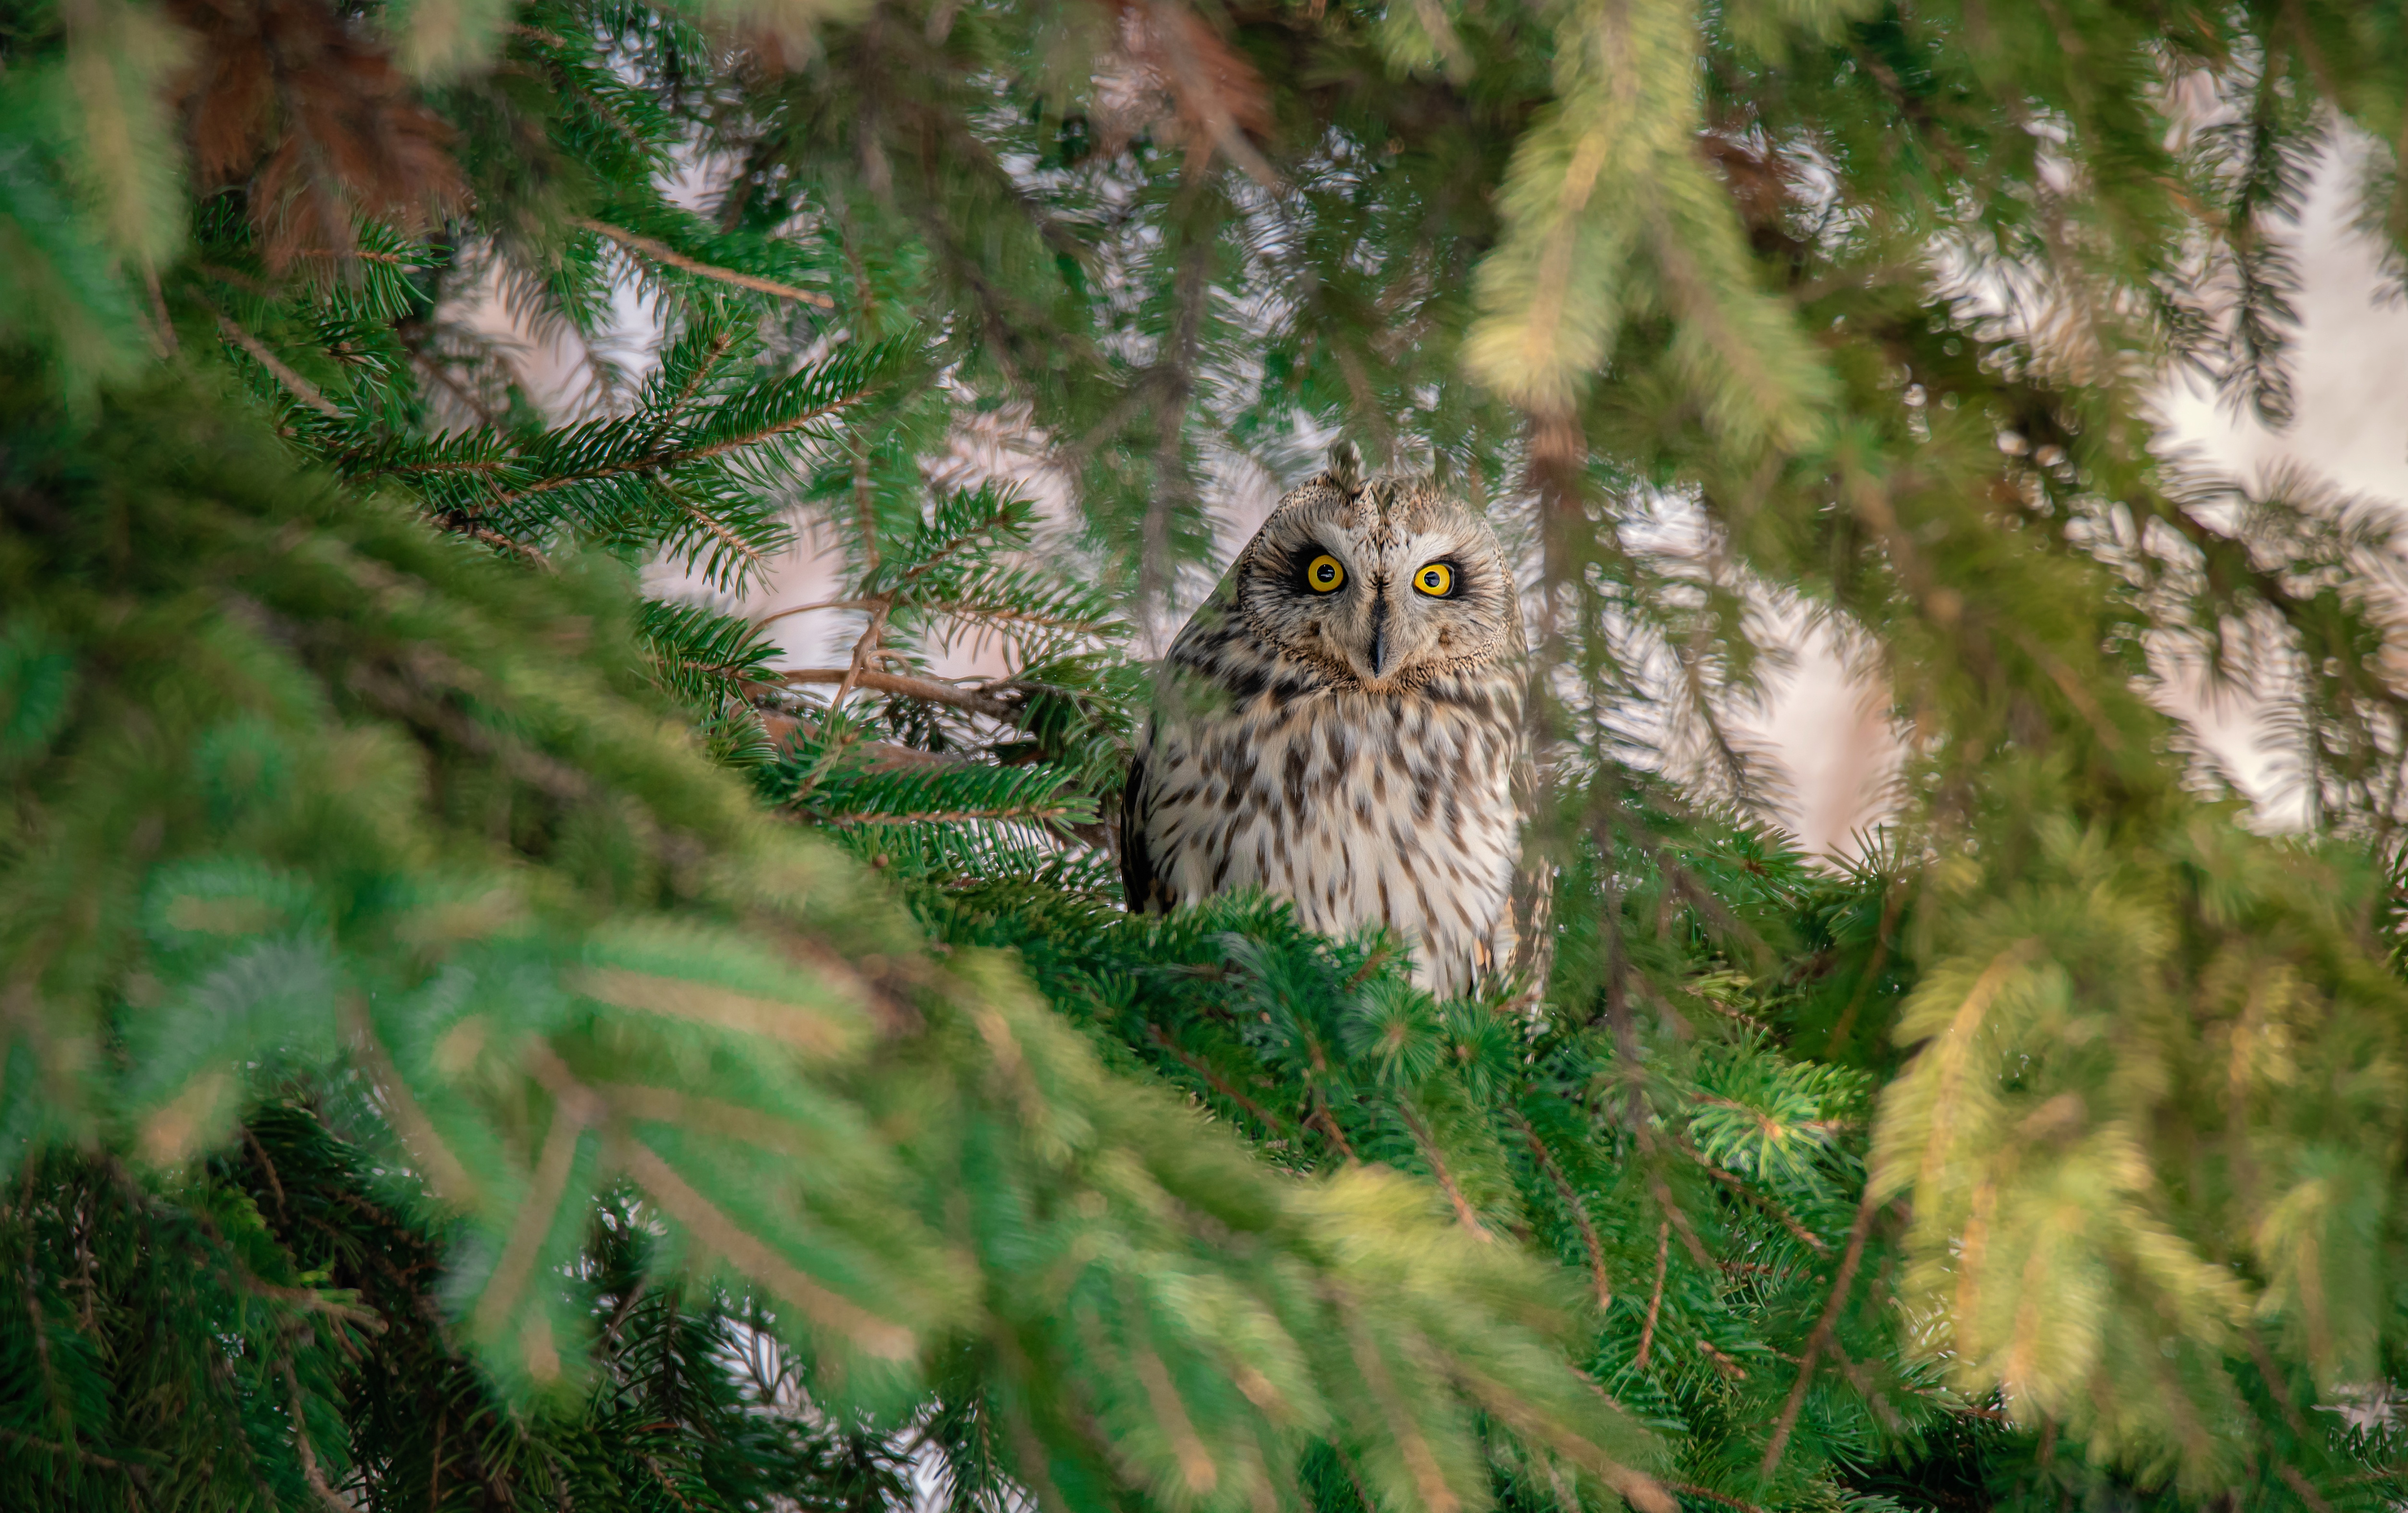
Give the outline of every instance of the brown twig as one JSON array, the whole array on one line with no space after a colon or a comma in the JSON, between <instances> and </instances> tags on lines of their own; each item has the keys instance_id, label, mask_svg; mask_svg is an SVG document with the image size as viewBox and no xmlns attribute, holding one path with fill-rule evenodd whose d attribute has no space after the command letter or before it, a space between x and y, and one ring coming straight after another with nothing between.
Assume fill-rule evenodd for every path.
<instances>
[{"instance_id":1,"label":"brown twig","mask_svg":"<svg viewBox=\"0 0 2408 1513\"><path fill-rule=\"evenodd\" d=\"M1662 1215L1680 1234L1684 1247L1703 1272L1711 1276L1720 1270L1717 1262L1698 1235L1687 1216L1675 1200L1661 1172L1651 1163L1647 1173L1650 1189ZM1652 1154L1654 1143L1645 1125L1639 1128L1642 1154Z\"/></svg>"},{"instance_id":2,"label":"brown twig","mask_svg":"<svg viewBox=\"0 0 2408 1513\"><path fill-rule=\"evenodd\" d=\"M1494 1235L1481 1221L1475 1209L1455 1182L1442 1159L1432 1133L1411 1105L1400 1101L1398 1106L1399 1114L1430 1164L1432 1175L1455 1208L1461 1223L1479 1240L1493 1243Z\"/></svg>"},{"instance_id":3,"label":"brown twig","mask_svg":"<svg viewBox=\"0 0 2408 1513\"><path fill-rule=\"evenodd\" d=\"M692 259L657 240L600 221L582 217L574 219L574 224L603 236L652 262L711 279L832 310L834 299L823 293Z\"/></svg>"},{"instance_id":4,"label":"brown twig","mask_svg":"<svg viewBox=\"0 0 2408 1513\"><path fill-rule=\"evenodd\" d=\"M2277 1463L2276 1469L2282 1477L2315 1513L2333 1513L2332 1505L2294 1467L2286 1463Z\"/></svg>"},{"instance_id":5,"label":"brown twig","mask_svg":"<svg viewBox=\"0 0 2408 1513\"><path fill-rule=\"evenodd\" d=\"M286 1195L274 1164L264 1147L250 1125L246 1123L242 1128L242 1135L256 1159L276 1200L279 1218L289 1223L290 1218Z\"/></svg>"},{"instance_id":6,"label":"brown twig","mask_svg":"<svg viewBox=\"0 0 2408 1513\"><path fill-rule=\"evenodd\" d=\"M1718 1372L1732 1380L1745 1380L1747 1374L1734 1358L1701 1338L1697 1343L1699 1351Z\"/></svg>"},{"instance_id":7,"label":"brown twig","mask_svg":"<svg viewBox=\"0 0 2408 1513\"><path fill-rule=\"evenodd\" d=\"M122 1472L138 1480L144 1468L132 1463L112 1459L73 1445L52 1443L18 1430L0 1427L0 1441L17 1445L32 1452L71 1459L84 1464Z\"/></svg>"},{"instance_id":8,"label":"brown twig","mask_svg":"<svg viewBox=\"0 0 2408 1513\"><path fill-rule=\"evenodd\" d=\"M330 419L341 421L345 415L323 393L288 365L259 339L222 312L213 312L222 335L248 353L297 399Z\"/></svg>"},{"instance_id":9,"label":"brown twig","mask_svg":"<svg viewBox=\"0 0 2408 1513\"><path fill-rule=\"evenodd\" d=\"M1697 1149L1684 1138L1675 1135L1672 1143L1711 1176L1729 1188L1744 1200L1756 1206L1777 1220L1796 1237L1817 1252L1826 1255L1830 1252L1828 1243L1809 1230L1776 1200L1751 1188L1742 1178L1716 1164Z\"/></svg>"},{"instance_id":10,"label":"brown twig","mask_svg":"<svg viewBox=\"0 0 2408 1513\"><path fill-rule=\"evenodd\" d=\"M1322 1128L1336 1144L1342 1157L1349 1163L1354 1163L1359 1159L1343 1134L1322 1093L1316 1089L1313 1093L1314 1112Z\"/></svg>"},{"instance_id":11,"label":"brown twig","mask_svg":"<svg viewBox=\"0 0 2408 1513\"><path fill-rule=\"evenodd\" d=\"M775 676L782 682L799 684L837 684L841 697L847 686L952 706L1000 721L1014 722L1018 712L1011 705L986 693L921 678L851 667L788 671Z\"/></svg>"},{"instance_id":12,"label":"brown twig","mask_svg":"<svg viewBox=\"0 0 2408 1513\"><path fill-rule=\"evenodd\" d=\"M1155 1026L1148 1024L1148 1032L1156 1046L1187 1066L1218 1092L1242 1107L1268 1130L1276 1134L1282 1130L1282 1123L1277 1118L1224 1078L1207 1063L1171 1041Z\"/></svg>"},{"instance_id":13,"label":"brown twig","mask_svg":"<svg viewBox=\"0 0 2408 1513\"><path fill-rule=\"evenodd\" d=\"M865 610L874 608L882 601L875 599L840 598L821 601L782 608L759 617L752 621L752 627L756 632L780 620L822 609Z\"/></svg>"},{"instance_id":14,"label":"brown twig","mask_svg":"<svg viewBox=\"0 0 2408 1513\"><path fill-rule=\"evenodd\" d=\"M455 513L436 518L446 528L495 550L522 557L538 569L548 573L553 569L548 558L536 547L478 523L465 516Z\"/></svg>"},{"instance_id":15,"label":"brown twig","mask_svg":"<svg viewBox=\"0 0 2408 1513\"><path fill-rule=\"evenodd\" d=\"M1659 1223L1658 1254L1654 1282L1639 1348L1634 1360L1634 1369L1644 1370L1647 1365L1657 1323L1668 1272L1670 1228L1670 1220L1666 1219Z\"/></svg>"},{"instance_id":16,"label":"brown twig","mask_svg":"<svg viewBox=\"0 0 2408 1513\"><path fill-rule=\"evenodd\" d=\"M1765 1509L1737 1498L1698 1485L1678 1481L1665 1480L1663 1484L1680 1494L1702 1498L1739 1510L1742 1513L1766 1513Z\"/></svg>"},{"instance_id":17,"label":"brown twig","mask_svg":"<svg viewBox=\"0 0 2408 1513\"><path fill-rule=\"evenodd\" d=\"M1520 1131L1541 1170L1545 1174L1573 1218L1582 1235L1589 1262L1599 1311L1612 1307L1612 1292L1598 1235L1578 1194L1525 1116L1515 1109L1508 1115Z\"/></svg>"},{"instance_id":18,"label":"brown twig","mask_svg":"<svg viewBox=\"0 0 2408 1513\"><path fill-rule=\"evenodd\" d=\"M1881 1206L1870 1187L1860 1204L1832 1291L1802 1353L1797 1377L1773 1430L1759 1472L1759 1480L1769 1482L1778 1468L1789 1436L1799 1416L1819 1353L1831 1342L1838 1316L1844 1306L1862 1259L1872 1220Z\"/></svg>"},{"instance_id":19,"label":"brown twig","mask_svg":"<svg viewBox=\"0 0 2408 1513\"><path fill-rule=\"evenodd\" d=\"M358 1513L356 1506L330 1485L321 1471L310 1440L304 1410L304 1398L295 1373L288 1357L279 1363L291 1392L291 1403L294 1423L294 1442L305 1479L315 1493L335 1513Z\"/></svg>"},{"instance_id":20,"label":"brown twig","mask_svg":"<svg viewBox=\"0 0 2408 1513\"><path fill-rule=\"evenodd\" d=\"M882 604L871 612L853 649L847 666L840 670L829 705L831 717L841 707L853 690L867 676L889 676L878 672L876 665L882 659L879 655L892 604ZM945 686L930 683L931 688Z\"/></svg>"}]
</instances>

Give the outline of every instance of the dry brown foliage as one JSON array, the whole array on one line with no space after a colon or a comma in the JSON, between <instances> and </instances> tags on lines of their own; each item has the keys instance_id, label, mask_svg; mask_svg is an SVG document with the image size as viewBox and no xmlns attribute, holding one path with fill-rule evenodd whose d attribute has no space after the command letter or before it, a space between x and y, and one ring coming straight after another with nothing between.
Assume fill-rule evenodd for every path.
<instances>
[{"instance_id":1,"label":"dry brown foliage","mask_svg":"<svg viewBox=\"0 0 2408 1513\"><path fill-rule=\"evenodd\" d=\"M1105 0L1114 17L1126 78L1152 97L1152 107L1132 110L1141 127L1168 124L1196 171L1201 171L1218 152L1259 180L1269 183L1276 176L1253 142L1268 135L1272 119L1268 92L1257 69L1206 20L1181 0Z\"/></svg>"},{"instance_id":2,"label":"dry brown foliage","mask_svg":"<svg viewBox=\"0 0 2408 1513\"><path fill-rule=\"evenodd\" d=\"M319 0L171 0L171 12L196 38L183 98L196 172L204 190L245 186L269 266L280 273L301 259L325 259L330 271L353 252L353 222L366 215L414 232L467 201L466 184L447 149L451 130L417 95L382 44Z\"/></svg>"}]
</instances>

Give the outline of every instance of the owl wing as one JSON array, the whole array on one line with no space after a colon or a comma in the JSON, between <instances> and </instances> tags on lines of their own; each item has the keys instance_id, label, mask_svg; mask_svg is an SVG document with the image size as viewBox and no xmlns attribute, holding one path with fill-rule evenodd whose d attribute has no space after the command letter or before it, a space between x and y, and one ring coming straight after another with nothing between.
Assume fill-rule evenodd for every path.
<instances>
[{"instance_id":1,"label":"owl wing","mask_svg":"<svg viewBox=\"0 0 2408 1513\"><path fill-rule=\"evenodd\" d=\"M1240 622L1232 620L1240 562L1232 566L1174 639L1154 690L1155 703L1143 735L1136 745L1123 792L1120 819L1120 861L1125 906L1131 912L1166 912L1175 904L1168 884L1170 856L1156 850L1163 838L1149 835L1153 797L1148 785L1148 759L1164 721L1179 724L1194 720L1199 707L1226 707L1226 693L1214 673Z\"/></svg>"},{"instance_id":2,"label":"owl wing","mask_svg":"<svg viewBox=\"0 0 2408 1513\"><path fill-rule=\"evenodd\" d=\"M1515 763L1512 778L1512 796L1524 822L1525 835L1522 859L1513 878L1510 904L1515 939L1512 958L1506 964L1509 978L1520 985L1520 995L1534 1004L1543 999L1554 951L1554 873L1533 835L1540 794L1536 765L1526 755Z\"/></svg>"},{"instance_id":3,"label":"owl wing","mask_svg":"<svg viewBox=\"0 0 2408 1513\"><path fill-rule=\"evenodd\" d=\"M1161 884L1161 877L1148 847L1146 792L1146 744L1140 743L1134 754L1122 795L1119 828L1120 865L1126 908L1132 912L1163 912L1169 903Z\"/></svg>"}]
</instances>

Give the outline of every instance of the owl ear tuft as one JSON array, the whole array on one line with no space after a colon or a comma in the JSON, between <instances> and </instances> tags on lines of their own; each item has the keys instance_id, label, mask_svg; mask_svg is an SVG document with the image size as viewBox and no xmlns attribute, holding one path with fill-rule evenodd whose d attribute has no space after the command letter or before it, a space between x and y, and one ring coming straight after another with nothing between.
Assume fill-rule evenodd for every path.
<instances>
[{"instance_id":1,"label":"owl ear tuft","mask_svg":"<svg viewBox=\"0 0 2408 1513\"><path fill-rule=\"evenodd\" d=\"M1363 464L1358 448L1352 439L1340 438L1330 448L1329 464L1326 476L1333 485L1349 496L1360 493L1364 485Z\"/></svg>"}]
</instances>

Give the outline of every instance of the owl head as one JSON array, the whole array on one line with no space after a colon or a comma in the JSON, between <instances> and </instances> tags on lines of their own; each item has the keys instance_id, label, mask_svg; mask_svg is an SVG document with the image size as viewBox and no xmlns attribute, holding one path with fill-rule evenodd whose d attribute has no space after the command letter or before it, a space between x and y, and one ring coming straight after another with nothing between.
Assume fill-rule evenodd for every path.
<instances>
[{"instance_id":1,"label":"owl head","mask_svg":"<svg viewBox=\"0 0 2408 1513\"><path fill-rule=\"evenodd\" d=\"M1365 476L1356 448L1343 440L1331 450L1329 467L1284 496L1233 567L1237 608L1259 638L1339 681L1372 692L1397 692L1418 687L1433 677L1522 655L1526 645L1513 579L1495 534L1475 510L1447 494L1429 477Z\"/></svg>"}]
</instances>

